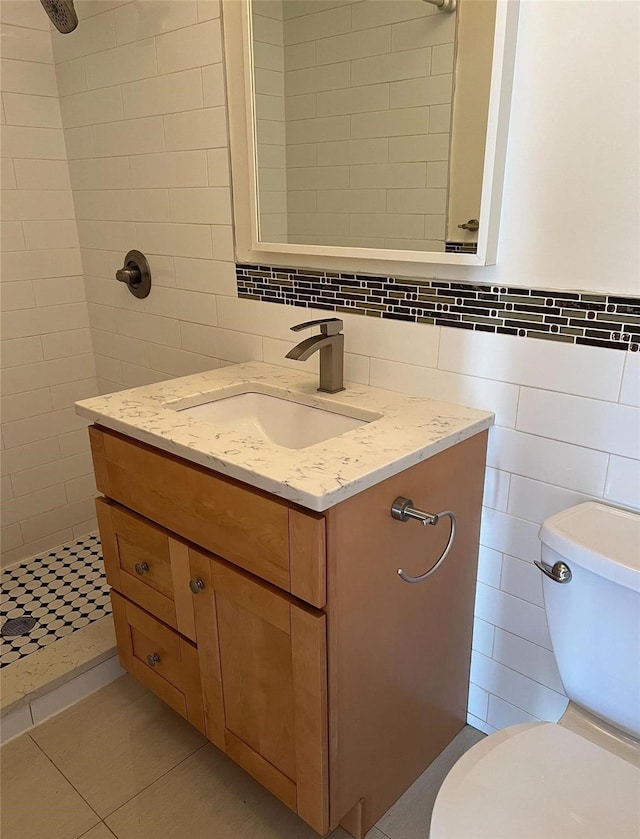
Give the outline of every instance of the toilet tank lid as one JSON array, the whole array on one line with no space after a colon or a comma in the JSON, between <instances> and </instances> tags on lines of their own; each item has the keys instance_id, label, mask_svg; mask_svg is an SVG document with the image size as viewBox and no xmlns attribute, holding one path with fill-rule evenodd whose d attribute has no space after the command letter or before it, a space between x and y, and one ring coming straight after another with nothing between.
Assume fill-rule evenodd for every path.
<instances>
[{"instance_id":1,"label":"toilet tank lid","mask_svg":"<svg viewBox=\"0 0 640 839\"><path fill-rule=\"evenodd\" d=\"M566 558L569 565L573 563L609 580L628 588L640 591L640 514L619 509L595 502L586 502L555 514L543 522L539 534L541 542Z\"/></svg>"}]
</instances>

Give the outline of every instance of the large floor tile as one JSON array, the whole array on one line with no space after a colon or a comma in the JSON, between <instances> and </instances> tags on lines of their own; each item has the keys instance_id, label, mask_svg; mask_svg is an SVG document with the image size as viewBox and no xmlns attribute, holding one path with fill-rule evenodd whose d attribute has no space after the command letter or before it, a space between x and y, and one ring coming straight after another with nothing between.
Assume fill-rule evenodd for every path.
<instances>
[{"instance_id":1,"label":"large floor tile","mask_svg":"<svg viewBox=\"0 0 640 839\"><path fill-rule=\"evenodd\" d=\"M197 731L152 694L128 676L124 676L81 702L32 730L31 735L51 760L101 817L108 815L201 747L206 741Z\"/></svg>"},{"instance_id":2,"label":"large floor tile","mask_svg":"<svg viewBox=\"0 0 640 839\"><path fill-rule=\"evenodd\" d=\"M312 839L317 839L317 835L293 813L214 747L208 744L106 819L107 824L119 839L209 839ZM334 832L334 839L348 839L347 834L341 830Z\"/></svg>"},{"instance_id":3,"label":"large floor tile","mask_svg":"<svg viewBox=\"0 0 640 839\"><path fill-rule=\"evenodd\" d=\"M4 746L1 751L2 839L77 839L99 821L97 816L63 776L52 764L28 735L23 735Z\"/></svg>"},{"instance_id":4,"label":"large floor tile","mask_svg":"<svg viewBox=\"0 0 640 839\"><path fill-rule=\"evenodd\" d=\"M467 725L429 767L377 823L377 828L391 839L424 839L428 837L432 811L438 791L446 775L455 762L471 747L485 737L483 733Z\"/></svg>"}]
</instances>

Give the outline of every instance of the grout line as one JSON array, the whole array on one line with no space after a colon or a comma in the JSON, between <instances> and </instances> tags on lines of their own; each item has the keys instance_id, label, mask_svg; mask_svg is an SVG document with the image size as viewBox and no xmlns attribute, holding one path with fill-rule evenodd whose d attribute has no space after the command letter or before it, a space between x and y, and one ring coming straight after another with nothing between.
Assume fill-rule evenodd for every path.
<instances>
[{"instance_id":1,"label":"grout line","mask_svg":"<svg viewBox=\"0 0 640 839\"><path fill-rule=\"evenodd\" d=\"M34 728L25 733L54 768L57 773L62 776L65 780L90 809L95 815L99 822L102 820L94 808L80 792L77 788L49 756L32 735ZM91 829L97 826L95 824Z\"/></svg>"},{"instance_id":2,"label":"grout line","mask_svg":"<svg viewBox=\"0 0 640 839\"><path fill-rule=\"evenodd\" d=\"M491 657L485 655L485 659L488 658L499 666L505 668L521 677L526 679L548 690L557 697L566 698L566 694L558 692L555 688L552 688L540 681L526 674L521 672L497 659L493 658L493 653ZM477 682L473 683L490 693L492 689L486 688L481 685ZM516 704L509 700L495 694L499 698L504 700L502 701L510 702L515 705ZM522 708L520 709L526 712L526 709ZM484 654L477 651L480 655L484 655ZM515 634L514 632L509 634Z\"/></svg>"},{"instance_id":3,"label":"grout line","mask_svg":"<svg viewBox=\"0 0 640 839\"><path fill-rule=\"evenodd\" d=\"M113 810L104 816L105 820L120 810L159 781L164 778L184 763L206 747L213 744L208 741L195 749L191 754L186 756L173 766L168 769L148 784L139 790L125 801L120 804Z\"/></svg>"},{"instance_id":4,"label":"grout line","mask_svg":"<svg viewBox=\"0 0 640 839\"><path fill-rule=\"evenodd\" d=\"M95 829L101 825L107 830L109 836L117 839L116 835L113 833L102 819L97 826L95 825L76 839L84 839L92 833Z\"/></svg>"}]
</instances>

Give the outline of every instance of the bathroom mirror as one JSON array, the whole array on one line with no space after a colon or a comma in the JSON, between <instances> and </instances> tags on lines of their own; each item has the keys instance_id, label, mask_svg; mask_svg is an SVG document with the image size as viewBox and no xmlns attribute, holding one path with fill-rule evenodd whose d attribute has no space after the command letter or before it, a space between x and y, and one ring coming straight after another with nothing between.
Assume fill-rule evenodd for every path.
<instances>
[{"instance_id":1,"label":"bathroom mirror","mask_svg":"<svg viewBox=\"0 0 640 839\"><path fill-rule=\"evenodd\" d=\"M420 276L426 263L480 265L495 263L518 6L517 0L444 0L441 8L432 0L224 0L224 22L236 231L236 255L239 262Z\"/></svg>"}]
</instances>

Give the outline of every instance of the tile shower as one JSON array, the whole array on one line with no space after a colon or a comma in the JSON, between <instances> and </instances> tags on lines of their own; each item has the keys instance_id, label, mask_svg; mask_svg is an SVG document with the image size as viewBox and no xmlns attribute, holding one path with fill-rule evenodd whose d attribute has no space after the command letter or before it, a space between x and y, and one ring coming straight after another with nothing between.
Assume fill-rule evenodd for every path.
<instances>
[{"instance_id":1,"label":"tile shower","mask_svg":"<svg viewBox=\"0 0 640 839\"><path fill-rule=\"evenodd\" d=\"M72 544L95 528L86 431L70 407L76 398L251 359L281 363L291 344L288 327L309 315L327 306L312 287L291 301L267 278L238 299L233 247L225 100L218 2L182 0L168 5L139 2L77 3L82 22L75 36L50 36L39 2L2 3L3 24L13 28L15 57L4 51L3 184L16 208L3 239L3 307L12 300L3 328L4 388L10 399L3 417L3 494L12 517L3 520L4 546L9 563L48 553L53 544ZM355 304L335 300L345 322L347 379L494 410L498 418L490 442L476 612L470 710L471 723L487 730L530 718L552 718L564 701L548 639L538 576L530 568L537 551L537 526L547 514L590 497L625 506L639 507L637 425L640 353L631 351L634 341L626 319L599 330L597 315L589 329L630 337L580 334L586 341L612 341L625 347L584 346L569 332L569 342L484 333L478 325L510 328L505 318L482 324L483 313L471 320L474 329L414 321L431 314L406 297L394 304L408 320L354 314L364 292L348 291ZM481 280L507 296L547 288L551 300L596 296L594 312L606 296L636 299L637 284L622 259L625 250L595 237L568 262L557 247L544 197L559 191L552 181L554 155L566 144L589 150L589 139L554 115L563 144L550 137L540 153L530 144L541 139L541 99L517 96L510 132L520 160L511 160L504 210L504 245L497 268L452 271L427 284L427 295L438 301L458 283L471 292ZM520 73L573 102L593 63L585 51L580 87L574 87L551 50L549 33L568 30L557 4L528 4L519 54ZM125 252L134 245L149 253L156 286L143 306L112 278ZM625 58L622 16L613 20L591 3L581 19L604 39L610 31L616 49L601 45L610 62L593 69L616 82L615 57ZM576 214L569 184L553 199L568 219ZM293 305L268 305L255 290L263 286ZM597 103L602 124L614 99L602 95ZM617 217L614 241L623 241L626 215ZM550 174L531 183L527 171L539 172L542 158ZM543 35L532 46L525 35L538 27ZM529 244L532 218L536 223L536 251ZM56 199L60 218L44 211ZM552 324L547 310L532 322ZM601 222L613 216L601 205Z\"/></svg>"},{"instance_id":2,"label":"tile shower","mask_svg":"<svg viewBox=\"0 0 640 839\"><path fill-rule=\"evenodd\" d=\"M9 567L0 571L0 633L0 667L4 667L29 655L111 613L109 590L106 582L99 539L95 536L88 536L43 555Z\"/></svg>"}]
</instances>

